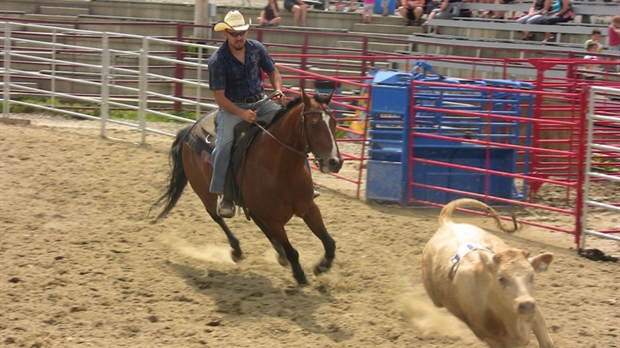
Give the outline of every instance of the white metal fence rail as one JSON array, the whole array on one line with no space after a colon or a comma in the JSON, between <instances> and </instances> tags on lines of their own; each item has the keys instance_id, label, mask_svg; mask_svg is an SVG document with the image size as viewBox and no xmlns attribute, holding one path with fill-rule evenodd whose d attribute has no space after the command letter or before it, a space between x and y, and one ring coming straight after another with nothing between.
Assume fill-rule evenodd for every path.
<instances>
[{"instance_id":1,"label":"white metal fence rail","mask_svg":"<svg viewBox=\"0 0 620 348\"><path fill-rule=\"evenodd\" d=\"M146 136L149 132L173 136L168 132L147 127L147 115L156 115L173 120L190 123L217 105L201 102L203 94L208 88L207 57L207 50L215 51L218 47L138 35L80 30L53 26L0 21L0 32L4 50L0 53L4 59L2 86L3 92L3 115L8 116L11 104L23 105L82 118L101 120L101 136L106 136L106 126L113 123L135 128L140 132L142 144L146 143ZM620 116L598 115L593 112L595 100L612 96L620 97L620 89L593 87L591 91L588 119L588 133L581 238L581 246L585 247L585 239L588 234L620 241L620 237L589 228L587 224L588 209L594 207L620 213L620 206L597 201L588 194L592 180L619 182L619 177L595 171L592 167L593 150L620 154L620 144L611 145L599 143L593 133L593 125L597 122L615 123L620 128ZM55 101L70 100L96 105L99 111L97 116L69 109ZM182 103L184 110L193 109L193 117L181 117L159 111L156 106L164 103L178 103ZM111 118L112 108L137 111L137 122ZM175 69L180 66L188 69L183 79L175 78L173 74L163 75L161 69ZM19 99L18 95L37 95L49 98L49 103L36 103ZM191 50L196 53L192 57L179 60L175 55L177 48L186 51ZM184 90L181 97L166 92L166 88L177 88L180 84ZM67 91L68 83L79 86L80 91ZM24 76L39 82L34 86L23 81ZM124 49L122 45L118 43L125 40L125 47L142 47L138 50ZM47 69L37 69L38 65ZM81 93L87 89L91 93Z\"/></svg>"},{"instance_id":2,"label":"white metal fence rail","mask_svg":"<svg viewBox=\"0 0 620 348\"><path fill-rule=\"evenodd\" d=\"M618 236L589 228L587 219L589 207L598 207L609 211L620 213L620 206L598 201L590 195L590 187L593 180L597 180L612 183L620 183L620 177L606 174L594 170L592 165L593 161L593 154L594 150L602 151L613 154L615 159L620 158L620 143L604 144L594 137L595 122L606 122L612 127L620 127L620 115L602 115L594 113L594 105L597 101L612 97L620 99L620 89L600 87L591 87L589 98L589 109L586 116L587 122L586 166L584 176L584 191L581 239L581 248L585 249L586 243L586 237L589 235L620 241L620 236ZM616 199L620 199L620 192Z\"/></svg>"},{"instance_id":3,"label":"white metal fence rail","mask_svg":"<svg viewBox=\"0 0 620 348\"><path fill-rule=\"evenodd\" d=\"M204 92L208 87L208 78L203 77L206 73L206 50L216 50L217 47L129 34L81 30L44 25L9 22L0 22L3 29L4 57L3 78L3 116L9 115L10 104L24 105L43 110L57 112L77 117L101 121L101 135L105 136L107 123L115 123L136 128L141 132L141 143L146 143L146 132L175 135L146 126L147 113L182 122L192 122L207 111L216 108L214 104L201 102ZM150 64L158 64L172 70L179 65L195 70L195 79L179 79L149 70ZM162 112L153 107L155 100L158 104L179 102L194 109L195 114L193 119ZM99 117L58 106L59 99L86 103L99 106ZM166 52L175 52L179 45L184 50L190 47L197 52L195 57L185 60L179 60L174 56L150 52L149 47L155 45L166 47ZM110 111L114 107L138 112L137 123L129 122L111 118ZM80 93L67 93L59 91L58 85L64 82L71 83L96 92L86 96ZM164 84L171 86L180 83L192 98L175 97L172 93L166 93L160 87ZM141 49L137 51L119 49L110 44L111 38L117 41L139 41ZM49 105L20 100L11 96L33 94L49 98ZM45 82L34 86L14 80L16 76ZM69 52L76 52L84 57L81 61L62 59ZM79 41L80 37L87 38L89 45L68 44L64 41ZM25 64L44 65L50 69L23 68ZM71 67L74 73L69 75L64 67ZM113 98L114 93L124 96ZM119 64L119 59L129 64Z\"/></svg>"}]
</instances>

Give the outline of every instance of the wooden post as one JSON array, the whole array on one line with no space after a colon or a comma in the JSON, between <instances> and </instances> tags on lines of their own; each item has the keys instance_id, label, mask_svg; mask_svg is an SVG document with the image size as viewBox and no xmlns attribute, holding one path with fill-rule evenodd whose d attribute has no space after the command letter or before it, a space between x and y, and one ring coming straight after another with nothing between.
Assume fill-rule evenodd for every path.
<instances>
[{"instance_id":1,"label":"wooden post","mask_svg":"<svg viewBox=\"0 0 620 348\"><path fill-rule=\"evenodd\" d=\"M195 0L195 4L194 25L211 25L210 17L209 0ZM207 28L199 28L194 28L193 36L197 39L205 39L210 38L210 30Z\"/></svg>"}]
</instances>

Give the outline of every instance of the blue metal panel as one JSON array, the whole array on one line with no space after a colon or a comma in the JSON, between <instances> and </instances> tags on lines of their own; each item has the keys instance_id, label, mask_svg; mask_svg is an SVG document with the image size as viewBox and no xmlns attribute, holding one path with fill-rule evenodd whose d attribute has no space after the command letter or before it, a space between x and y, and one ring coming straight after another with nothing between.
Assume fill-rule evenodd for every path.
<instances>
[{"instance_id":1,"label":"blue metal panel","mask_svg":"<svg viewBox=\"0 0 620 348\"><path fill-rule=\"evenodd\" d=\"M521 116L524 104L528 117L532 115L533 96L522 92L533 89L530 83L506 80L483 80L479 81L447 79L435 72L429 64L418 62L410 74L399 71L374 71L369 126L369 148L370 160L367 169L367 198L371 199L406 203L410 192L413 198L444 204L461 196L456 194L431 189L415 187L408 193L410 168L414 184L418 183L504 198L524 198L525 185L521 193L515 191L512 178L476 172L470 170L416 162L408 164L411 87L411 80L445 82L452 86L429 86L415 85L413 100L416 105L439 108L441 112L418 111L414 116L414 132L452 136L456 141L449 141L417 137L413 149L413 157L508 173L515 173L517 151L512 149L478 146L460 142L462 138L491 140L498 143L517 144L519 140L519 122L495 117L464 116L451 113L452 110L464 110L497 115ZM516 91L480 91L468 86L489 86L512 89ZM529 145L529 129L525 141ZM487 150L490 157L487 164Z\"/></svg>"}]
</instances>

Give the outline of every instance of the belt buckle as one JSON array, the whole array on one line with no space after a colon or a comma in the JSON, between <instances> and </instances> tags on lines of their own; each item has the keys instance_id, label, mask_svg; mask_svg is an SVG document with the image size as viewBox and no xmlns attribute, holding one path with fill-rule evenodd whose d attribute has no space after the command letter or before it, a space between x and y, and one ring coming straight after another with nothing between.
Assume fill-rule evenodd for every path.
<instances>
[{"instance_id":1,"label":"belt buckle","mask_svg":"<svg viewBox=\"0 0 620 348\"><path fill-rule=\"evenodd\" d=\"M244 103L254 103L262 99L262 94L260 94L258 95L252 96L241 99L240 100L243 100ZM242 101L238 101L240 102Z\"/></svg>"}]
</instances>

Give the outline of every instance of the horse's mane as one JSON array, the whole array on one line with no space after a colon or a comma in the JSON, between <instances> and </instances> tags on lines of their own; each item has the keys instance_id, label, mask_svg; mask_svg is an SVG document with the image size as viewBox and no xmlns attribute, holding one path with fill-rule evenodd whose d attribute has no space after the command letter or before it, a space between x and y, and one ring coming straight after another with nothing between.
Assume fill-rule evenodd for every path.
<instances>
[{"instance_id":1,"label":"horse's mane","mask_svg":"<svg viewBox=\"0 0 620 348\"><path fill-rule=\"evenodd\" d=\"M274 117L271 123L272 124L276 123L279 120L291 110L302 102L302 96L298 96L286 103L286 107L278 111ZM321 104L326 103L327 101L326 95L315 93L314 96L314 100Z\"/></svg>"}]
</instances>

